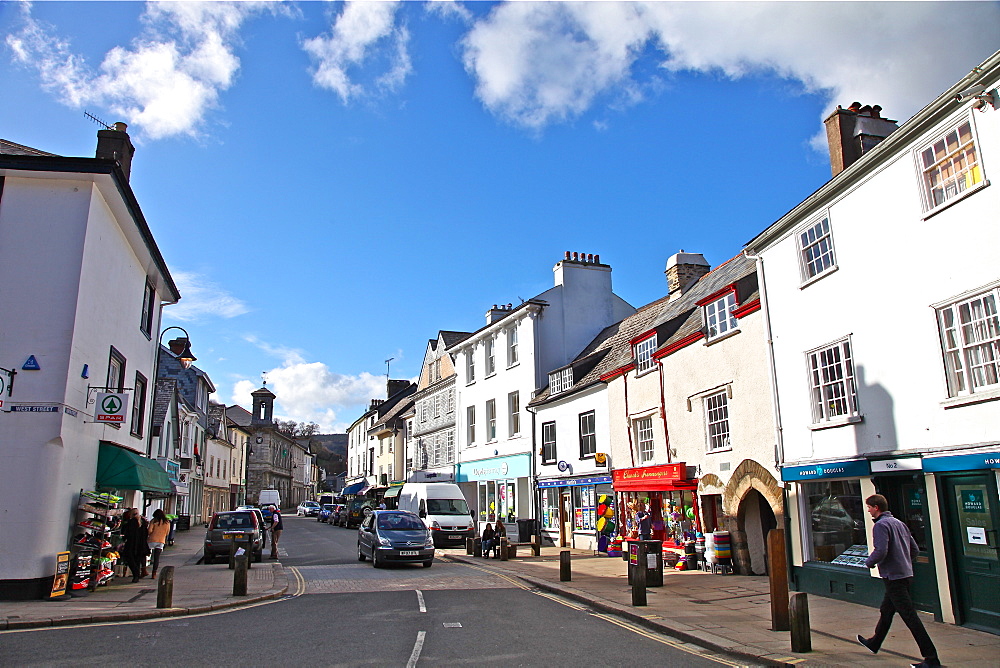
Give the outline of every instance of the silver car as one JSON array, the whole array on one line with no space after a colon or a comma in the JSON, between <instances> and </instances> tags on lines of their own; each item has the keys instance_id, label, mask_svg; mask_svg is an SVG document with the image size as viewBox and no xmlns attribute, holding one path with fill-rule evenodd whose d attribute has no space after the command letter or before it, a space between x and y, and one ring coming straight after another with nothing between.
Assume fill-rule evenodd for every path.
<instances>
[{"instance_id":1,"label":"silver car","mask_svg":"<svg viewBox=\"0 0 1000 668\"><path fill-rule=\"evenodd\" d=\"M421 519L414 513L408 511L390 510L374 510L363 520L358 531L358 560L363 561L370 557L375 568L379 568L390 562L401 562L420 563L426 568L432 565L435 551L433 537Z\"/></svg>"}]
</instances>

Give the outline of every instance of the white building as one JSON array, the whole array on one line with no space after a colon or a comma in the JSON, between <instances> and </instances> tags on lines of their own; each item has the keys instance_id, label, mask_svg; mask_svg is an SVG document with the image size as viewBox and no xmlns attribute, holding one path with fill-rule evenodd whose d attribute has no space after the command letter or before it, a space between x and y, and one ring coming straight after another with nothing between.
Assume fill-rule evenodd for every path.
<instances>
[{"instance_id":1,"label":"white building","mask_svg":"<svg viewBox=\"0 0 1000 668\"><path fill-rule=\"evenodd\" d=\"M604 328L633 312L633 307L612 292L610 265L601 264L599 256L566 253L566 258L554 265L554 287L519 305L495 306L486 313L486 325L449 349L455 363L458 400L456 424L459 447L459 462L456 477L471 507L476 509L481 529L488 522L509 522L508 533L517 528L514 520L535 518L538 510L534 498L533 428L525 408L538 390L547 384L547 371L567 364Z\"/></svg>"},{"instance_id":2,"label":"white building","mask_svg":"<svg viewBox=\"0 0 1000 668\"><path fill-rule=\"evenodd\" d=\"M6 287L0 293L0 359L5 367L0 422L0 536L0 598L40 598L52 583L57 553L65 551L85 514L78 511L80 492L100 486L122 492L128 504L142 508L142 487L168 493L171 487L161 466L146 458L161 306L180 297L128 181L133 148L122 123L98 133L98 158L65 158L0 140L0 284ZM126 392L130 406L122 424L95 423L95 395L107 388ZM129 464L134 475L112 476L98 465L113 458ZM156 479L155 485L141 484L137 469L142 468Z\"/></svg>"},{"instance_id":3,"label":"white building","mask_svg":"<svg viewBox=\"0 0 1000 668\"><path fill-rule=\"evenodd\" d=\"M839 109L827 119L835 177L750 242L747 251L761 256L766 310L772 330L783 481L787 481L794 581L797 589L876 605L883 589L859 559L871 543L871 524L864 511L864 499L877 491L888 497L891 510L909 525L922 551L916 562L913 595L917 605L946 621L1000 631L997 536L1000 520L996 478L1000 467L1000 239L1000 195L989 180L1000 178L1000 116L996 87L1000 74L999 52L899 127L879 117L879 107Z\"/></svg>"}]
</instances>

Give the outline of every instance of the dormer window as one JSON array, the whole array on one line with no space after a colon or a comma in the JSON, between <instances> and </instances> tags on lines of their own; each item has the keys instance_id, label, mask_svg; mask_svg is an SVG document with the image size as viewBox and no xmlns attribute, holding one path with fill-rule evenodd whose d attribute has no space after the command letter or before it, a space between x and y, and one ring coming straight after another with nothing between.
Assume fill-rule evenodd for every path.
<instances>
[{"instance_id":1,"label":"dormer window","mask_svg":"<svg viewBox=\"0 0 1000 668\"><path fill-rule=\"evenodd\" d=\"M634 348L637 372L642 373L653 368L654 363L653 354L657 346L657 338L655 332L651 335L635 344Z\"/></svg>"},{"instance_id":2,"label":"dormer window","mask_svg":"<svg viewBox=\"0 0 1000 668\"><path fill-rule=\"evenodd\" d=\"M708 340L727 334L738 329L737 320L732 311L737 307L735 290L730 292L709 303L704 306L704 315L706 326L706 335Z\"/></svg>"},{"instance_id":3,"label":"dormer window","mask_svg":"<svg viewBox=\"0 0 1000 668\"><path fill-rule=\"evenodd\" d=\"M574 383L572 366L559 371L553 372L549 374L550 395L554 395L569 390Z\"/></svg>"}]
</instances>

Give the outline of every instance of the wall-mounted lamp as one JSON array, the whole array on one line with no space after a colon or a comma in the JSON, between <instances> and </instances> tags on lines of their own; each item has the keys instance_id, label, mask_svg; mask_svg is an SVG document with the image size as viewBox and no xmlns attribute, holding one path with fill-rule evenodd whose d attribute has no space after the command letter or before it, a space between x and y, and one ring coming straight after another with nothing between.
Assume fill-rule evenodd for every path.
<instances>
[{"instance_id":1,"label":"wall-mounted lamp","mask_svg":"<svg viewBox=\"0 0 1000 668\"><path fill-rule=\"evenodd\" d=\"M184 333L184 338L176 340L178 343L183 342L183 349L178 353L175 351L173 346L168 345L172 353L174 353L185 369L189 368L193 362L198 359L193 355L190 346L190 339L188 333L184 328L177 326L172 326L163 330L160 335L160 344L162 345L163 334L172 329L178 329Z\"/></svg>"}]
</instances>

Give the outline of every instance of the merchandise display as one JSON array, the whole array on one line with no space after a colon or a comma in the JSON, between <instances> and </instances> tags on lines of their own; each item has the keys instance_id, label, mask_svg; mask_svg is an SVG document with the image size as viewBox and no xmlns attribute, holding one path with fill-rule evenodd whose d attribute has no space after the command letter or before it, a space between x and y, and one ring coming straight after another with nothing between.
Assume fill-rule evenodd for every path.
<instances>
[{"instance_id":1,"label":"merchandise display","mask_svg":"<svg viewBox=\"0 0 1000 668\"><path fill-rule=\"evenodd\" d=\"M113 494L93 491L81 491L79 510L92 515L75 525L85 531L73 536L70 546L74 558L71 569L70 590L94 589L98 586L108 584L115 577L115 567L119 558L116 546L123 508L114 507L124 499Z\"/></svg>"}]
</instances>

